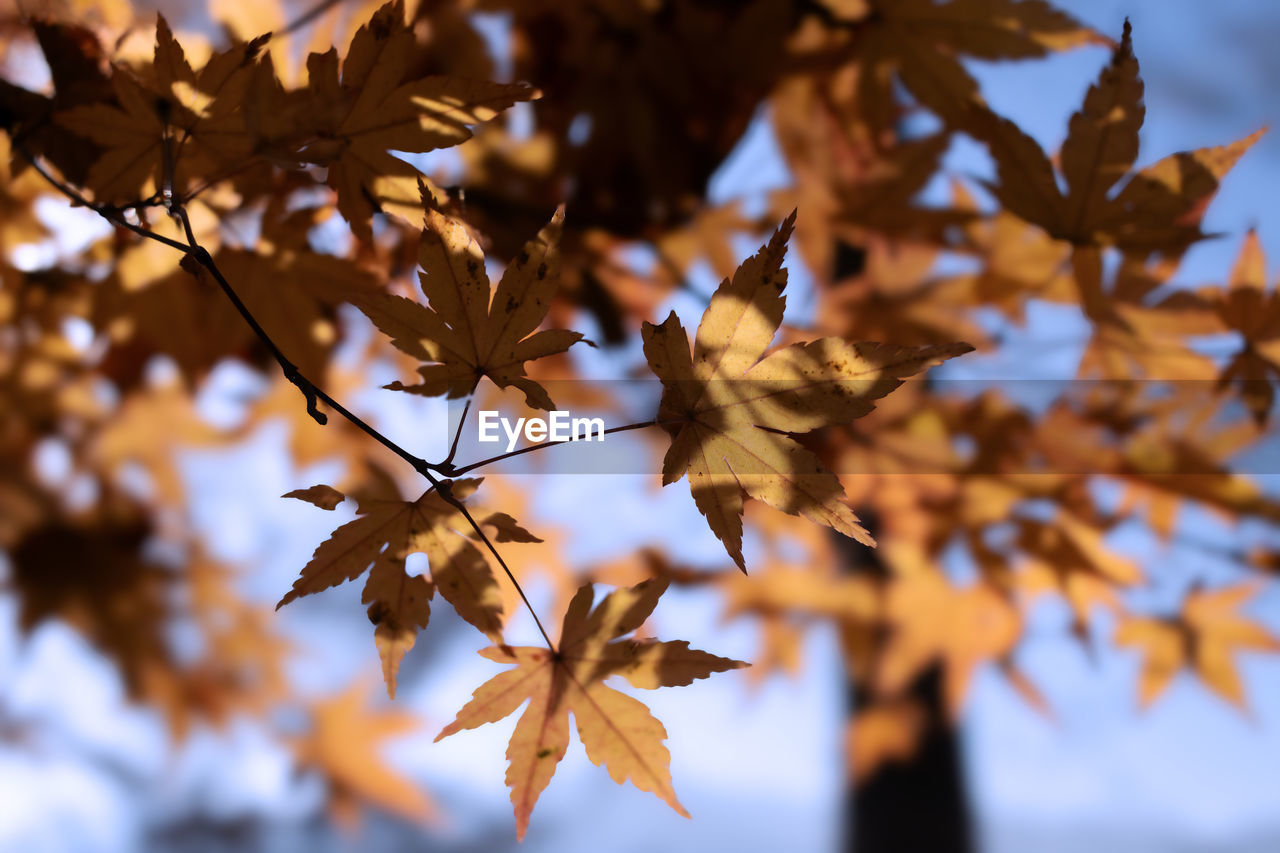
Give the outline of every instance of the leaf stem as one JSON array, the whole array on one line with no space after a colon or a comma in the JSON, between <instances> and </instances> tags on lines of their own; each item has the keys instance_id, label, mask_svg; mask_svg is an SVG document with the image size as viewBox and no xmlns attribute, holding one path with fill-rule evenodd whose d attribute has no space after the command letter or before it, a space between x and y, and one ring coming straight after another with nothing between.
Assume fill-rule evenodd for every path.
<instances>
[{"instance_id":1,"label":"leaf stem","mask_svg":"<svg viewBox=\"0 0 1280 853\"><path fill-rule=\"evenodd\" d=\"M562 441L546 441L475 462L469 465L454 469L453 476L459 476L476 469L499 461L553 446L572 443L573 439ZM659 425L655 419L621 426L614 427L604 430L601 434L606 435Z\"/></svg>"},{"instance_id":2,"label":"leaf stem","mask_svg":"<svg viewBox=\"0 0 1280 853\"><path fill-rule=\"evenodd\" d=\"M465 425L473 397L468 396L447 456L444 460L435 467L446 476L457 476L457 471L452 464L457 452L462 432Z\"/></svg>"},{"instance_id":3,"label":"leaf stem","mask_svg":"<svg viewBox=\"0 0 1280 853\"><path fill-rule=\"evenodd\" d=\"M452 480L439 480L427 472L426 477L438 491L443 499L460 512L489 551L497 561L513 585L533 619L547 646L553 655L558 654L555 646L519 582L481 526L474 518L461 500L452 494Z\"/></svg>"}]
</instances>

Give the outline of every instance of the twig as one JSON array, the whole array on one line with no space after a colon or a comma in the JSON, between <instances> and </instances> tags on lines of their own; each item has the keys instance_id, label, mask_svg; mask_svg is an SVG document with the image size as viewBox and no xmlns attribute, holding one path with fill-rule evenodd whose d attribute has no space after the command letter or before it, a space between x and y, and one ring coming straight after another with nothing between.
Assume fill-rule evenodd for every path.
<instances>
[{"instance_id":1,"label":"twig","mask_svg":"<svg viewBox=\"0 0 1280 853\"><path fill-rule=\"evenodd\" d=\"M342 405L301 373L297 367L281 352L269 335L261 326L219 269L211 256L196 240L185 209L180 205L175 205L175 214L181 221L189 243L185 248L191 258L211 275L239 313L280 366L286 378L300 390L306 400L308 414L321 425L327 424L327 417L317 409L317 401L323 402L351 423L410 464L423 476L429 476L431 464L408 452Z\"/></svg>"}]
</instances>

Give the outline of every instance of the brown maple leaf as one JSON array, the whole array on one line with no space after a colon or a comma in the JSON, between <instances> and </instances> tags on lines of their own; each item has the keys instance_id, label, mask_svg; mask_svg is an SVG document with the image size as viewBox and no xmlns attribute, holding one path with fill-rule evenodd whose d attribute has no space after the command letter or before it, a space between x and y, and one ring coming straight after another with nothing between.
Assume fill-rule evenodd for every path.
<instances>
[{"instance_id":1,"label":"brown maple leaf","mask_svg":"<svg viewBox=\"0 0 1280 853\"><path fill-rule=\"evenodd\" d=\"M54 90L52 97L29 91L4 80L0 80L0 123L13 140L22 140L23 145L14 147L40 154L57 167L61 173L76 184L82 184L101 151L92 142L49 119L57 111L113 97L111 82L104 72L104 53L96 35L86 27L40 20L34 17L30 22L49 70ZM13 160L13 171L16 176L26 165L25 156ZM6 151L6 161L11 155Z\"/></svg>"},{"instance_id":2,"label":"brown maple leaf","mask_svg":"<svg viewBox=\"0 0 1280 853\"><path fill-rule=\"evenodd\" d=\"M877 127L890 127L895 113L892 80L894 74L919 102L947 121L970 103L982 103L978 84L960 61L962 56L989 61L1043 57L1054 51L1090 44L1106 44L1107 40L1044 0L957 0L946 2L931 0L869 0L861 5L866 16L851 20L837 0L823 0L834 20L860 31L858 43L858 100L866 117Z\"/></svg>"},{"instance_id":3,"label":"brown maple leaf","mask_svg":"<svg viewBox=\"0 0 1280 853\"><path fill-rule=\"evenodd\" d=\"M227 356L263 356L257 338L207 270L197 264L175 270L172 248L146 239L124 249L112 275L95 293L95 321L110 330L115 360L142 363L155 351L171 356L192 385ZM230 247L212 248L220 224L217 210L193 203L188 211L197 237L209 249L217 265L253 316L285 355L308 377L322 378L339 331L331 319L337 307L353 292L377 292L375 279L351 261L311 251L304 241L309 215L292 215L284 223L266 222L255 252ZM172 221L159 219L154 230L163 236L181 240L185 237Z\"/></svg>"},{"instance_id":4,"label":"brown maple leaf","mask_svg":"<svg viewBox=\"0 0 1280 853\"><path fill-rule=\"evenodd\" d=\"M91 140L103 150L84 180L102 202L133 202L154 191L171 190L181 195L190 179L249 156L253 142L246 130L242 107L257 55L266 37L214 54L198 73L192 69L163 16L157 15L154 63L135 72L125 67L114 67L111 81L116 103L96 102L74 107L55 116L60 125ZM165 185L172 176L173 187Z\"/></svg>"},{"instance_id":5,"label":"brown maple leaf","mask_svg":"<svg viewBox=\"0 0 1280 853\"><path fill-rule=\"evenodd\" d=\"M889 694L899 693L928 665L936 660L943 664L945 675L945 697L948 710L954 717L961 708L978 665L1008 658L1021 636L1022 620L1014 604L988 583L980 583L957 589L937 570L923 569L894 579L886 591L886 619L894 632L876 671L877 690Z\"/></svg>"},{"instance_id":6,"label":"brown maple leaf","mask_svg":"<svg viewBox=\"0 0 1280 853\"><path fill-rule=\"evenodd\" d=\"M620 674L634 686L646 689L687 685L700 678L747 664L691 649L686 641L626 640L622 636L638 628L651 613L667 586L666 581L647 581L628 589L619 589L606 596L592 609L593 592L591 584L580 587L565 615L558 648L493 646L479 653L491 660L516 666L484 683L435 740L507 717L529 700L509 743L507 783L511 789L519 839L524 836L533 807L569 746L569 714L574 716L580 738L592 763L605 765L611 777L620 784L629 778L637 788L655 793L681 815L688 817L672 789L665 729L642 703L604 684L607 677Z\"/></svg>"},{"instance_id":7,"label":"brown maple leaf","mask_svg":"<svg viewBox=\"0 0 1280 853\"><path fill-rule=\"evenodd\" d=\"M501 637L503 605L500 592L488 562L469 537L473 532L459 511L432 489L413 501L364 496L358 503L358 518L336 529L317 549L290 591L277 603L277 609L294 600L353 579L370 570L361 598L375 627L375 640L382 662L388 694L394 697L400 660L414 644L417 630L426 626L429 615L429 602L437 588L460 616L497 642ZM539 542L506 513L493 513L479 518L479 524L493 528L495 541ZM331 511L346 495L325 485L285 494ZM407 575L404 563L410 553L426 553L432 578ZM453 496L462 501L474 493L482 481L478 478L453 481Z\"/></svg>"},{"instance_id":8,"label":"brown maple leaf","mask_svg":"<svg viewBox=\"0 0 1280 853\"><path fill-rule=\"evenodd\" d=\"M512 104L537 97L537 91L524 83L505 84L448 76L429 76L405 82L416 48L413 32L405 23L403 0L393 0L379 9L353 36L340 69L336 49L308 57L309 87L292 109L307 141L299 154L304 161L328 166L328 183L338 193L337 207L359 237L371 239L369 220L387 201L412 205L420 178L418 170L389 152L421 153L458 144L472 137L471 127L491 119Z\"/></svg>"},{"instance_id":9,"label":"brown maple leaf","mask_svg":"<svg viewBox=\"0 0 1280 853\"><path fill-rule=\"evenodd\" d=\"M664 386L657 421L673 435L663 466L663 485L674 483L688 472L694 501L737 565L746 570L741 550L743 492L780 510L818 522L869 545L874 542L844 501L840 483L811 452L789 436L825 426L847 423L873 410L873 402L900 385L902 379L973 348L965 343L909 348L873 343L852 344L834 337L788 346L765 355L783 317L786 274L781 265L794 221L794 212L759 252L741 265L732 279L725 279L713 296L699 326L691 356L687 334L674 312L660 325L643 325L645 358Z\"/></svg>"},{"instance_id":10,"label":"brown maple leaf","mask_svg":"<svg viewBox=\"0 0 1280 853\"><path fill-rule=\"evenodd\" d=\"M418 369L423 381L413 386L395 382L387 388L431 396L446 394L454 398L469 395L484 375L500 387L514 386L523 391L529 406L550 411L556 406L542 386L525 375L524 362L566 351L571 345L584 338L580 333L558 329L535 330L545 317L559 282L559 237L564 214L560 210L508 267L492 296L483 255L462 224L432 209L428 203L419 254L421 288L431 307L392 294L359 295L351 299L391 340L398 349L427 363Z\"/></svg>"},{"instance_id":11,"label":"brown maple leaf","mask_svg":"<svg viewBox=\"0 0 1280 853\"><path fill-rule=\"evenodd\" d=\"M1219 388L1235 384L1258 425L1263 426L1268 420L1274 397L1273 379L1280 378L1280 297L1266 281L1266 260L1256 233L1251 229L1243 244L1226 291L1218 289L1201 291L1200 299L1211 308L1226 328L1239 334L1243 345L1222 370L1219 379Z\"/></svg>"},{"instance_id":12,"label":"brown maple leaf","mask_svg":"<svg viewBox=\"0 0 1280 853\"><path fill-rule=\"evenodd\" d=\"M1013 123L984 109L969 109L962 127L988 146L997 166L997 182L989 187L1005 209L1077 247L1076 264L1087 311L1101 279L1100 261L1091 253L1082 258L1079 250L1111 245L1133 252L1175 254L1205 236L1198 227L1206 206L1222 178L1264 131L1258 131L1230 145L1175 154L1131 175L1139 147L1138 134L1144 120L1143 87L1131 39L1131 27L1126 20L1122 37L1109 63L1086 94L1082 108L1071 117L1059 160L1067 192L1062 192L1054 166L1039 144Z\"/></svg>"},{"instance_id":13,"label":"brown maple leaf","mask_svg":"<svg viewBox=\"0 0 1280 853\"><path fill-rule=\"evenodd\" d=\"M179 667L163 637L172 598L173 574L145 560L142 546L151 533L145 520L130 503L114 498L113 517L101 512L107 518L54 519L27 532L8 553L12 566L11 583L21 607L17 612L17 629L26 634L45 621L56 618L75 627L119 668L125 688L133 698L160 701Z\"/></svg>"}]
</instances>

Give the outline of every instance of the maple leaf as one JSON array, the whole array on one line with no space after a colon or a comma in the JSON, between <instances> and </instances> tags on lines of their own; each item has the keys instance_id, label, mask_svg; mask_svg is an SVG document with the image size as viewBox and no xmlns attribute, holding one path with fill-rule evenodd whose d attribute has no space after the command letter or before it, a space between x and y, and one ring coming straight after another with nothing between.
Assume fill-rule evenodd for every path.
<instances>
[{"instance_id":1,"label":"maple leaf","mask_svg":"<svg viewBox=\"0 0 1280 853\"><path fill-rule=\"evenodd\" d=\"M155 350L172 357L192 384L226 356L259 354L257 338L205 268L188 264L189 271L173 269L171 248L152 241L142 241L124 251L113 275L96 294L95 320L110 329L115 355L123 356L130 351L141 360ZM350 261L313 252L305 244L305 216L295 216L304 222L286 222L296 233L286 234L279 223L266 224L256 252L224 247L213 253L214 261L254 317L279 348L308 377L322 377L337 334L330 315L351 292L378 290L373 277ZM199 240L202 226L215 233L219 225L215 211L194 205L190 213ZM172 221L160 220L154 231L168 237L183 239L182 233Z\"/></svg>"},{"instance_id":2,"label":"maple leaf","mask_svg":"<svg viewBox=\"0 0 1280 853\"><path fill-rule=\"evenodd\" d=\"M91 140L103 150L90 169L84 181L103 202L135 201L146 195L142 188L150 178L153 190L166 189L167 170L173 170L174 190L181 195L189 178L251 154L252 140L245 130L242 106L255 60L266 36L213 55L198 73L193 70L162 15L157 15L154 62L139 75L122 67L114 67L111 81L116 103L97 102L80 105L56 115L58 124Z\"/></svg>"},{"instance_id":3,"label":"maple leaf","mask_svg":"<svg viewBox=\"0 0 1280 853\"><path fill-rule=\"evenodd\" d=\"M417 630L426 626L429 615L429 602L437 588L459 615L497 642L501 635L503 606L500 592L487 560L469 537L472 531L459 511L432 489L412 501L363 496L358 503L358 518L340 527L318 547L289 592L277 603L277 609L304 595L311 594L355 578L370 570L361 598L375 627L375 642L382 662L388 694L394 697L400 660L415 642ZM495 513L479 518L479 523L494 528L496 541L539 542L505 513ZM332 510L346 495L325 485L285 494ZM404 558L418 552L427 554L431 579L407 575ZM478 478L453 481L453 494L462 501L474 493L482 481Z\"/></svg>"},{"instance_id":4,"label":"maple leaf","mask_svg":"<svg viewBox=\"0 0 1280 853\"><path fill-rule=\"evenodd\" d=\"M1073 303L1076 298L1076 289L1066 265L1070 247L1049 237L1043 230L1008 212L1000 210L989 218L973 220L965 229L964 243L983 258L982 268L977 273L959 276L967 284L973 301L997 308L1019 325L1025 322L1025 303L1032 297L1054 302ZM977 211L976 201L959 183L953 185L954 205L961 210Z\"/></svg>"},{"instance_id":5,"label":"maple leaf","mask_svg":"<svg viewBox=\"0 0 1280 853\"><path fill-rule=\"evenodd\" d=\"M751 519L753 529L761 536L763 569L748 576L740 573L716 573L716 581L723 597L725 620L752 616L760 631L760 644L752 656L751 682L758 683L778 670L796 676L802 668L804 637L814 625L831 624L839 628L843 640L850 641L865 630L879 631L880 597L878 586L871 577L844 572L834 548L835 542L825 531L798 518L761 510ZM845 646L852 669L861 670L863 663ZM747 506L746 513L753 513L756 507Z\"/></svg>"},{"instance_id":6,"label":"maple leaf","mask_svg":"<svg viewBox=\"0 0 1280 853\"><path fill-rule=\"evenodd\" d=\"M1027 557L1025 565L1040 577L1029 579L1033 589L1039 582L1052 578L1063 596L1072 606L1074 613L1073 630L1083 639L1087 634L1085 624L1093 605L1098 603L1113 604L1112 592L1115 587L1132 586L1141 582L1144 576L1136 562L1112 551L1105 542L1105 528L1091 524L1065 509L1060 509L1049 522L1027 517L1015 518L1016 546Z\"/></svg>"},{"instance_id":7,"label":"maple leaf","mask_svg":"<svg viewBox=\"0 0 1280 853\"><path fill-rule=\"evenodd\" d=\"M92 449L92 461L100 470L118 474L126 465L141 465L149 479L154 502L159 505L180 506L185 502L186 490L177 461L181 451L188 448L216 446L227 439L226 435L210 425L198 415L191 397L177 382L139 390L126 397L115 413L115 417L97 434Z\"/></svg>"},{"instance_id":8,"label":"maple leaf","mask_svg":"<svg viewBox=\"0 0 1280 853\"><path fill-rule=\"evenodd\" d=\"M929 719L918 701L902 698L895 698L864 705L860 704L847 730L847 749L850 767L855 781L861 783L871 778L879 768L890 763L907 761L914 755L927 729Z\"/></svg>"},{"instance_id":9,"label":"maple leaf","mask_svg":"<svg viewBox=\"0 0 1280 853\"><path fill-rule=\"evenodd\" d=\"M859 244L865 266L861 274L842 279L836 287L823 289L816 325L818 330L854 340L889 340L904 345L925 344L959 337L985 346L987 336L977 323L972 322L972 289L964 278L936 278L929 275L940 253L932 246L869 235Z\"/></svg>"},{"instance_id":10,"label":"maple leaf","mask_svg":"<svg viewBox=\"0 0 1280 853\"><path fill-rule=\"evenodd\" d=\"M1261 437L1255 425L1244 421L1222 424L1220 408L1232 402L1212 396L1211 389L1195 383L1172 382L1173 393L1163 407L1148 404L1145 428L1128 437L1117 473L1130 489L1130 503L1145 500L1149 506L1148 521L1156 531L1169 538L1175 529L1177 508L1186 500L1227 517L1252 516L1271 522L1280 521L1280 503L1265 494L1254 480L1232 469L1224 461L1238 456ZM1187 413L1194 414L1188 423Z\"/></svg>"},{"instance_id":11,"label":"maple leaf","mask_svg":"<svg viewBox=\"0 0 1280 853\"><path fill-rule=\"evenodd\" d=\"M966 104L981 101L978 85L959 59L964 56L987 60L1045 57L1051 51L1108 41L1044 0L954 0L940 3L933 0L871 0L863 5L867 17L846 23L870 29L858 43L858 57L863 69L858 78L858 98L869 118L882 128L891 125L893 97L890 72L895 72L905 87L924 105L945 120L953 119ZM823 0L837 20L845 21L837 0Z\"/></svg>"},{"instance_id":12,"label":"maple leaf","mask_svg":"<svg viewBox=\"0 0 1280 853\"><path fill-rule=\"evenodd\" d=\"M309 97L296 108L313 140L301 150L302 159L328 167L328 183L338 193L337 207L359 237L371 239L369 219L390 197L402 203L414 197L414 189L420 180L418 170L389 152L422 153L463 142L471 137L471 126L487 121L515 103L537 97L537 91L525 84L504 84L447 76L431 76L404 82L416 49L413 31L404 23L403 0L393 0L382 7L353 35L340 71L336 49L308 57Z\"/></svg>"},{"instance_id":13,"label":"maple leaf","mask_svg":"<svg viewBox=\"0 0 1280 853\"><path fill-rule=\"evenodd\" d=\"M1138 647L1143 653L1143 668L1139 684L1139 695L1142 706L1148 706L1163 692L1182 668L1191 668L1209 688L1239 708L1245 709L1244 690L1233 659L1234 653L1245 650L1275 652L1280 651L1280 641L1262 626L1239 615L1238 609L1258 592L1258 584L1245 583L1214 590L1193 590L1184 600L1180 616L1175 619L1129 618L1119 624L1114 638L1117 645Z\"/></svg>"},{"instance_id":14,"label":"maple leaf","mask_svg":"<svg viewBox=\"0 0 1280 853\"><path fill-rule=\"evenodd\" d=\"M960 711L976 668L985 661L1005 659L1010 655L1022 632L1021 617L1013 603L989 584L980 583L961 589L954 588L940 572L928 568L893 580L886 593L886 619L893 629L893 636L877 671L877 687L886 694L901 691L930 663L938 659L944 666L946 704L953 717Z\"/></svg>"},{"instance_id":15,"label":"maple leaf","mask_svg":"<svg viewBox=\"0 0 1280 853\"><path fill-rule=\"evenodd\" d=\"M1252 229L1243 243L1226 291L1216 290L1201 291L1202 302L1211 307L1226 328L1239 334L1243 341L1243 347L1222 370L1219 379L1219 387L1236 384L1256 423L1261 427L1268 419L1274 398L1273 378L1280 378L1280 296L1266 283L1266 260L1256 233Z\"/></svg>"},{"instance_id":16,"label":"maple leaf","mask_svg":"<svg viewBox=\"0 0 1280 853\"><path fill-rule=\"evenodd\" d=\"M1260 130L1232 144L1172 155L1129 176L1138 152L1138 134L1144 119L1143 86L1133 48L1128 20L1110 62L1087 92L1082 108L1071 117L1059 160L1067 192L1061 191L1054 166L1037 142L1008 120L979 107L968 110L962 127L988 146L997 166L997 183L988 186L1006 210L1044 229L1052 236L1081 248L1111 245L1131 251L1177 253L1204 236L1198 224L1221 179L1264 131ZM1086 309L1090 309L1101 274L1099 259L1077 253L1077 277L1087 277L1081 284Z\"/></svg>"},{"instance_id":17,"label":"maple leaf","mask_svg":"<svg viewBox=\"0 0 1280 853\"><path fill-rule=\"evenodd\" d=\"M939 172L941 159L951 142L950 134L938 133L930 136L899 142L886 151L877 151L868 158L857 179L838 187L839 210L833 215L837 225L850 222L857 229L879 234L908 234L933 242L941 242L946 229L965 224L975 216L971 211L922 207L914 203L930 179Z\"/></svg>"},{"instance_id":18,"label":"maple leaf","mask_svg":"<svg viewBox=\"0 0 1280 853\"><path fill-rule=\"evenodd\" d=\"M743 493L783 511L823 524L868 545L874 542L842 499L844 493L836 477L823 467L815 455L788 435L848 422L873 410L873 401L891 392L903 379L944 360L972 350L966 343L907 348L875 343L852 344L836 338L825 338L764 354L783 318L786 273L781 266L794 222L794 211L762 249L722 282L712 298L698 328L691 358L688 336L674 312L660 325L645 323L643 331L645 358L664 386L657 421L673 435L663 466L663 485L669 485L688 473L694 502L735 563L746 571L741 549Z\"/></svg>"},{"instance_id":19,"label":"maple leaf","mask_svg":"<svg viewBox=\"0 0 1280 853\"><path fill-rule=\"evenodd\" d=\"M637 688L654 689L664 686L684 686L713 674L747 664L689 648L687 641L628 640L619 639L641 626L665 591L668 582L651 580L608 594L592 609L593 589L590 583L579 587L565 614L558 648L493 646L479 653L492 661L517 665L484 683L435 740L510 716L528 699L529 705L516 725L506 754L509 761L507 780L515 812L518 838L523 838L533 807L569 746L569 714L574 716L580 738L592 763L605 765L612 779L620 784L629 778L637 788L655 793L678 813L688 817L672 789L665 729L641 702L602 683L611 675L621 675Z\"/></svg>"},{"instance_id":20,"label":"maple leaf","mask_svg":"<svg viewBox=\"0 0 1280 853\"><path fill-rule=\"evenodd\" d=\"M428 206L419 251L421 288L431 307L392 294L358 295L350 298L392 341L399 350L429 363L419 368L423 382L407 386L397 381L386 388L431 396L446 394L454 398L469 395L484 375L500 387L514 386L524 392L528 406L551 411L555 406L543 386L525 375L524 362L567 351L570 346L584 338L580 333L557 329L535 330L545 317L559 281L559 239L564 211L557 211L549 223L508 266L492 296L482 253L460 222L447 217Z\"/></svg>"},{"instance_id":21,"label":"maple leaf","mask_svg":"<svg viewBox=\"0 0 1280 853\"><path fill-rule=\"evenodd\" d=\"M103 55L101 44L92 31L82 26L56 23L32 18L30 22L48 66L54 89L52 98L30 91L0 79L0 124L9 132L12 139L22 139L30 149L44 156L67 178L77 184L82 184L90 167L100 153L94 143L48 119L57 111L111 97L111 83L102 69ZM23 159L14 161L13 170L15 177L26 164Z\"/></svg>"},{"instance_id":22,"label":"maple leaf","mask_svg":"<svg viewBox=\"0 0 1280 853\"><path fill-rule=\"evenodd\" d=\"M144 560L143 544L151 532L143 516L125 502L112 508L113 517L72 521L56 518L30 530L7 552L12 565L12 583L21 606L17 613L17 629L26 634L48 619L60 619L76 628L118 666L126 691L135 698L161 699L156 691L170 681L177 665L163 636L171 605L172 574Z\"/></svg>"},{"instance_id":23,"label":"maple leaf","mask_svg":"<svg viewBox=\"0 0 1280 853\"><path fill-rule=\"evenodd\" d=\"M306 737L298 739L294 745L299 761L320 771L330 783L330 806L340 818L351 824L357 816L356 807L363 801L411 822L421 822L435 814L432 803L413 782L388 765L379 755L382 742L411 733L420 728L420 721L406 711L370 709L363 700L367 685L357 682L341 694L320 701L311 706L312 729Z\"/></svg>"}]
</instances>

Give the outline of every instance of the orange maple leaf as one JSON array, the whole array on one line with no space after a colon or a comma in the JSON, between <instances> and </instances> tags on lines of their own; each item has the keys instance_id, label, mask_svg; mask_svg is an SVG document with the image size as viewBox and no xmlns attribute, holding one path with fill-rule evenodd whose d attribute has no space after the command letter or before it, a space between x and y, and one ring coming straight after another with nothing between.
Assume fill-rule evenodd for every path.
<instances>
[{"instance_id":1,"label":"orange maple leaf","mask_svg":"<svg viewBox=\"0 0 1280 853\"><path fill-rule=\"evenodd\" d=\"M1239 615L1238 609L1259 591L1258 583L1245 583L1214 590L1195 590L1185 598L1180 615L1174 619L1144 618L1131 617L1121 622L1115 634L1116 645L1137 647L1143 652L1143 667L1139 684L1139 696L1142 706L1148 706L1165 691L1176 675L1183 669L1192 669L1209 688L1240 709L1245 709L1244 689L1233 659L1235 653L1248 650L1270 652L1280 651L1280 641L1262 626Z\"/></svg>"}]
</instances>

